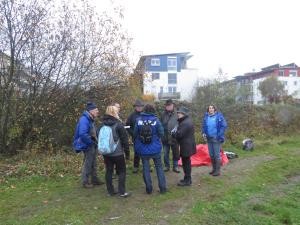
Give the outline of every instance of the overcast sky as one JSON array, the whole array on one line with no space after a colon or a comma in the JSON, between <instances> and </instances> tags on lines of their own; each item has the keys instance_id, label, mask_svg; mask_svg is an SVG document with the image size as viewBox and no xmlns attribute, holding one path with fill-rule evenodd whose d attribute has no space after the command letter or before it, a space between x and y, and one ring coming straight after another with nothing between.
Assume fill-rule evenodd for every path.
<instances>
[{"instance_id":1,"label":"overcast sky","mask_svg":"<svg viewBox=\"0 0 300 225\"><path fill-rule=\"evenodd\" d=\"M137 63L137 55L160 54L175 52L184 52L189 51L194 56L189 62L189 67L198 68L200 76L210 76L216 74L219 67L231 77L255 70L258 71L263 67L278 63L283 65L294 62L300 66L300 0L294 0L210 0L114 0L114 4L122 5L124 9L124 25L133 39L132 47L134 51L133 63ZM99 4L105 0L98 0Z\"/></svg>"}]
</instances>

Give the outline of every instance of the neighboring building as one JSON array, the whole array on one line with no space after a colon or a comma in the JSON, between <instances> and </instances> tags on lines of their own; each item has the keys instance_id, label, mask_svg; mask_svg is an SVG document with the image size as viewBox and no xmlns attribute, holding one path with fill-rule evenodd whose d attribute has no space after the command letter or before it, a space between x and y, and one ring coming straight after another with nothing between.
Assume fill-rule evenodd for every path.
<instances>
[{"instance_id":1,"label":"neighboring building","mask_svg":"<svg viewBox=\"0 0 300 225\"><path fill-rule=\"evenodd\" d=\"M148 55L141 57L137 66L136 71L138 75L142 77L141 83L143 91L143 94L148 95L153 94L157 100L163 100L171 98L173 99L190 101L198 81L198 69L191 69L187 68L187 61L193 56L188 52L184 52L182 53L172 53L168 54Z\"/></svg>"},{"instance_id":2,"label":"neighboring building","mask_svg":"<svg viewBox=\"0 0 300 225\"><path fill-rule=\"evenodd\" d=\"M12 70L11 64L11 60L10 56L1 51L0 52L0 87L3 87L11 85L13 86L15 91L18 91L18 93L25 93L28 89L30 87L29 82L30 78L32 80L33 75L30 75L30 71L21 63L18 60L14 61L14 68L12 74L11 73L11 68Z\"/></svg>"},{"instance_id":3,"label":"neighboring building","mask_svg":"<svg viewBox=\"0 0 300 225\"><path fill-rule=\"evenodd\" d=\"M291 63L283 66L277 64L263 68L259 72L255 72L247 73L242 76L236 76L234 80L230 81L235 83L239 89L244 88L248 90L248 95L238 97L237 101L250 102L254 104L264 104L266 101L262 96L259 89L258 89L260 82L271 76L277 76L279 81L280 81L285 85L285 89L288 95L292 96L296 99L300 99L300 68L295 63Z\"/></svg>"}]
</instances>

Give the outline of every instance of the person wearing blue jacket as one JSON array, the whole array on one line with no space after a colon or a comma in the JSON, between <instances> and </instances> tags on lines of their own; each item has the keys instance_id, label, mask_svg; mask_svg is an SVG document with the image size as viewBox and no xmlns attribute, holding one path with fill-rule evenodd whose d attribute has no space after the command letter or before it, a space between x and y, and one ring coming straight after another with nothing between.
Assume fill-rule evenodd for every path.
<instances>
[{"instance_id":1,"label":"person wearing blue jacket","mask_svg":"<svg viewBox=\"0 0 300 225\"><path fill-rule=\"evenodd\" d=\"M99 185L104 184L97 178L97 148L96 150L97 142L96 130L95 128L94 121L99 115L99 111L95 104L89 101L86 106L86 110L84 111L77 124L74 137L73 146L76 152L83 152L84 156L82 172L82 184L84 188L90 188L94 185ZM88 180L91 176L91 182Z\"/></svg>"},{"instance_id":2,"label":"person wearing blue jacket","mask_svg":"<svg viewBox=\"0 0 300 225\"><path fill-rule=\"evenodd\" d=\"M212 166L212 171L209 173L214 176L220 176L221 158L220 152L221 148L221 144L224 143L225 139L225 131L227 128L227 123L222 113L217 111L217 108L213 105L209 105L203 119L202 124L202 132L203 138L207 140L210 158L211 158Z\"/></svg>"},{"instance_id":3,"label":"person wearing blue jacket","mask_svg":"<svg viewBox=\"0 0 300 225\"><path fill-rule=\"evenodd\" d=\"M134 140L134 146L136 153L140 156L142 160L143 170L143 176L144 182L146 186L146 193L151 194L153 190L151 177L150 172L150 166L149 162L151 158L154 163L156 171L160 193L166 193L166 181L162 164L161 158L161 154L162 146L161 139L164 134L164 130L162 125L160 121L155 114L155 110L153 105L146 104L144 108L144 112L141 113L140 117L137 118L136 121L133 134Z\"/></svg>"}]
</instances>

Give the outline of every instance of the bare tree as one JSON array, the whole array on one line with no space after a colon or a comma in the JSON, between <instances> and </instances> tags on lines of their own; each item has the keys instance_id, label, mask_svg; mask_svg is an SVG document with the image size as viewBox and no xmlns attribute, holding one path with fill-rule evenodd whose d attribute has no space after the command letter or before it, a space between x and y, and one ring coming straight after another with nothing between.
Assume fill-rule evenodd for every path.
<instances>
[{"instance_id":1,"label":"bare tree","mask_svg":"<svg viewBox=\"0 0 300 225\"><path fill-rule=\"evenodd\" d=\"M91 86L99 103L106 98L107 90L117 89L124 86L129 73L129 61L127 57L131 40L127 36L121 25L105 12L99 15L94 11L94 7L86 0L72 4L72 2L58 4L45 0L2 0L0 4L0 48L2 55L0 80L1 90L0 94L1 100L0 117L1 121L0 134L1 138L0 143L2 152L17 148L22 148L29 143L35 143L39 140L46 140L53 143L64 139L72 121L72 127L77 114L73 112L87 98L92 96L85 94L91 92Z\"/></svg>"}]
</instances>

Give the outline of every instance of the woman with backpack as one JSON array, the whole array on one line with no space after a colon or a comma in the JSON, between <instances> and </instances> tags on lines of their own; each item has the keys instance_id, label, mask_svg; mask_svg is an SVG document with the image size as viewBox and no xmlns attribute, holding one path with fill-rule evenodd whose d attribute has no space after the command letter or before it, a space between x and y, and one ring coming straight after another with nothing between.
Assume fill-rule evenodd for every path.
<instances>
[{"instance_id":1,"label":"woman with backpack","mask_svg":"<svg viewBox=\"0 0 300 225\"><path fill-rule=\"evenodd\" d=\"M164 135L164 131L163 127L161 123L155 114L154 106L147 104L144 107L144 112L141 113L140 117L137 118L135 125L133 134L134 140L134 146L137 153L142 159L143 171L143 176L144 182L146 186L146 193L151 194L153 190L151 177L150 172L150 166L149 162L151 158L154 162L157 175L159 188L161 194L166 192L166 181L162 164L161 157L161 152L162 148L161 139Z\"/></svg>"},{"instance_id":2,"label":"woman with backpack","mask_svg":"<svg viewBox=\"0 0 300 225\"><path fill-rule=\"evenodd\" d=\"M108 106L102 120L102 123L99 129L98 142L98 149L101 155L101 146L107 146L108 148L112 148L111 143L114 143L114 149L110 149L112 153L103 154L106 170L106 174L105 175L107 191L109 196L117 195L118 193L120 197L126 197L130 196L130 193L127 193L125 189L126 173L126 164L124 154L125 153L127 159L129 159L129 148L127 132L119 119L117 107L113 106ZM118 176L118 192L115 191L112 181L112 177L114 169L115 166ZM104 130L110 131L112 135L105 134ZM108 139L113 138L113 141Z\"/></svg>"}]
</instances>

